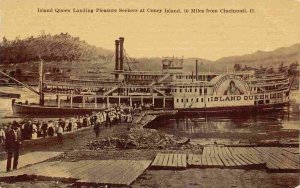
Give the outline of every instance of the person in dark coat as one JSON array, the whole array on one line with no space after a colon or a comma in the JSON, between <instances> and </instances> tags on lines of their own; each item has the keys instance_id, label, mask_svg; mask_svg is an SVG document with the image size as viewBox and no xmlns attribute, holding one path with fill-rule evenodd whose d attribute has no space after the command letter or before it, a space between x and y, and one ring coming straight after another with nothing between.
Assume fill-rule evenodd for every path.
<instances>
[{"instance_id":1,"label":"person in dark coat","mask_svg":"<svg viewBox=\"0 0 300 188\"><path fill-rule=\"evenodd\" d=\"M67 131L70 131L68 132L72 131L72 123L71 120L68 124Z\"/></svg>"},{"instance_id":2,"label":"person in dark coat","mask_svg":"<svg viewBox=\"0 0 300 188\"><path fill-rule=\"evenodd\" d=\"M99 121L98 123L97 121L94 125L94 131L97 139L99 137L100 125Z\"/></svg>"},{"instance_id":3,"label":"person in dark coat","mask_svg":"<svg viewBox=\"0 0 300 188\"><path fill-rule=\"evenodd\" d=\"M48 124L46 122L42 122L42 127L41 128L43 137L45 138L47 136Z\"/></svg>"},{"instance_id":4,"label":"person in dark coat","mask_svg":"<svg viewBox=\"0 0 300 188\"><path fill-rule=\"evenodd\" d=\"M17 122L14 121L12 125L12 129L10 130L6 133L5 145L5 149L7 152L7 163L6 170L8 173L11 169L11 165L12 157L14 157L13 165L13 169L16 170L18 165L19 153L20 146L22 141L22 137L21 132L18 128L19 127Z\"/></svg>"}]
</instances>

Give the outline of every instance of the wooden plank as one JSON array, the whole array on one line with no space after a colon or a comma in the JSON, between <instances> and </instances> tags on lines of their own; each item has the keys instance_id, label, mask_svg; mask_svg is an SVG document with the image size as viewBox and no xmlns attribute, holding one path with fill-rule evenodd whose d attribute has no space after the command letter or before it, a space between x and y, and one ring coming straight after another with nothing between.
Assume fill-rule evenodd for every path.
<instances>
[{"instance_id":1,"label":"wooden plank","mask_svg":"<svg viewBox=\"0 0 300 188\"><path fill-rule=\"evenodd\" d=\"M227 153L237 166L244 166L248 164L246 163L242 160L241 159L238 155L239 154L232 153L231 150L230 151L228 147L226 147L225 150Z\"/></svg>"},{"instance_id":2,"label":"wooden plank","mask_svg":"<svg viewBox=\"0 0 300 188\"><path fill-rule=\"evenodd\" d=\"M187 163L186 158L187 158L186 154L182 154L182 165L185 169L187 167Z\"/></svg>"},{"instance_id":3,"label":"wooden plank","mask_svg":"<svg viewBox=\"0 0 300 188\"><path fill-rule=\"evenodd\" d=\"M82 161L86 164L78 168L74 168L70 173L72 173L72 176L77 177L88 168L91 167L93 167L95 161L93 160L85 160L87 161Z\"/></svg>"},{"instance_id":4,"label":"wooden plank","mask_svg":"<svg viewBox=\"0 0 300 188\"><path fill-rule=\"evenodd\" d=\"M104 176L101 177L101 183L105 184L109 184L110 183L110 179L114 176L116 170L117 172L120 166L121 164L122 166L123 161L121 160L114 160L112 164L113 165L111 165L107 168L103 167L106 169L106 173L102 175Z\"/></svg>"},{"instance_id":5,"label":"wooden plank","mask_svg":"<svg viewBox=\"0 0 300 188\"><path fill-rule=\"evenodd\" d=\"M267 148L267 150L271 156L272 154L272 156L277 159L288 168L289 167L291 169L298 169L299 167L299 165L288 158L281 155L281 154L278 148Z\"/></svg>"},{"instance_id":6,"label":"wooden plank","mask_svg":"<svg viewBox=\"0 0 300 188\"><path fill-rule=\"evenodd\" d=\"M266 166L271 169L286 169L286 166L280 163L280 161L275 158L271 155L269 155L269 154L264 148L260 147L255 147L256 150L260 152L260 154L263 158L266 163Z\"/></svg>"},{"instance_id":7,"label":"wooden plank","mask_svg":"<svg viewBox=\"0 0 300 188\"><path fill-rule=\"evenodd\" d=\"M293 169L294 168L292 164L290 164L290 162L287 158L283 157L283 158L278 155L278 151L276 150L273 149L275 148L265 148L265 152L269 154L268 155L277 160L282 164L280 165L284 165L284 169L289 169L289 168Z\"/></svg>"},{"instance_id":8,"label":"wooden plank","mask_svg":"<svg viewBox=\"0 0 300 188\"><path fill-rule=\"evenodd\" d=\"M130 161L132 162L128 162L127 167L122 173L115 177L114 181L113 179L113 184L116 185L122 185L126 184L127 185L128 184L128 180L133 179L134 179L134 177L136 173L141 167L139 163L135 161Z\"/></svg>"},{"instance_id":9,"label":"wooden plank","mask_svg":"<svg viewBox=\"0 0 300 188\"><path fill-rule=\"evenodd\" d=\"M281 154L282 155L288 158L299 165L300 165L300 155L296 154L293 154L284 150Z\"/></svg>"},{"instance_id":10,"label":"wooden plank","mask_svg":"<svg viewBox=\"0 0 300 188\"><path fill-rule=\"evenodd\" d=\"M201 156L201 165L204 166L208 166L208 162L207 161L206 156L207 155L203 154Z\"/></svg>"},{"instance_id":11,"label":"wooden plank","mask_svg":"<svg viewBox=\"0 0 300 188\"><path fill-rule=\"evenodd\" d=\"M159 158L156 166L163 166L163 163L165 155L161 153L160 156L160 158Z\"/></svg>"},{"instance_id":12,"label":"wooden plank","mask_svg":"<svg viewBox=\"0 0 300 188\"><path fill-rule=\"evenodd\" d=\"M207 151L206 156L210 156L211 154L211 147L209 146L205 148L207 148Z\"/></svg>"},{"instance_id":13,"label":"wooden plank","mask_svg":"<svg viewBox=\"0 0 300 188\"><path fill-rule=\"evenodd\" d=\"M69 178L73 175L70 173L71 169L72 169L76 168L77 164L75 167L74 163L70 162L64 162L66 163L61 163L61 165L57 165L57 164L54 166L48 166L48 168L44 168L50 170L44 173L45 176L52 176L64 178ZM85 163L81 162L78 162L78 166L81 166Z\"/></svg>"},{"instance_id":14,"label":"wooden plank","mask_svg":"<svg viewBox=\"0 0 300 188\"><path fill-rule=\"evenodd\" d=\"M295 168L293 169L298 169L300 168L299 163L300 165L300 155L290 153L286 151L281 148L278 148L278 154L277 152L278 157L282 158L286 162L290 164Z\"/></svg>"},{"instance_id":15,"label":"wooden plank","mask_svg":"<svg viewBox=\"0 0 300 188\"><path fill-rule=\"evenodd\" d=\"M177 167L178 165L178 154L174 154L173 159L173 166Z\"/></svg>"},{"instance_id":16,"label":"wooden plank","mask_svg":"<svg viewBox=\"0 0 300 188\"><path fill-rule=\"evenodd\" d=\"M169 154L168 162L167 166L172 167L173 165L173 158L174 154Z\"/></svg>"},{"instance_id":17,"label":"wooden plank","mask_svg":"<svg viewBox=\"0 0 300 188\"><path fill-rule=\"evenodd\" d=\"M207 162L207 166L213 166L212 163L211 159L208 153L205 155L205 157Z\"/></svg>"},{"instance_id":18,"label":"wooden plank","mask_svg":"<svg viewBox=\"0 0 300 188\"><path fill-rule=\"evenodd\" d=\"M222 162L226 167L230 167L231 165L230 164L224 156L224 154L222 150L221 151L221 147L219 147L217 148L218 152L218 155L220 158Z\"/></svg>"},{"instance_id":19,"label":"wooden plank","mask_svg":"<svg viewBox=\"0 0 300 188\"><path fill-rule=\"evenodd\" d=\"M183 166L182 161L182 156L181 155L183 154L178 154L177 156L177 160L178 164L177 162L177 167L182 167Z\"/></svg>"},{"instance_id":20,"label":"wooden plank","mask_svg":"<svg viewBox=\"0 0 300 188\"><path fill-rule=\"evenodd\" d=\"M127 183L120 180L130 179L132 179L131 178L133 171L135 171L136 168L140 168L139 167L134 161L126 160L122 160L122 165L119 166L117 171L114 171L113 175L110 177L109 182L113 184L124 184ZM130 171L128 170L129 168L130 170Z\"/></svg>"},{"instance_id":21,"label":"wooden plank","mask_svg":"<svg viewBox=\"0 0 300 188\"><path fill-rule=\"evenodd\" d=\"M263 159L259 152L252 147L250 148L248 148L248 149L252 156L255 156L257 161L260 163L266 163Z\"/></svg>"},{"instance_id":22,"label":"wooden plank","mask_svg":"<svg viewBox=\"0 0 300 188\"><path fill-rule=\"evenodd\" d=\"M247 166L245 165L249 164L242 160L242 157L241 157L239 152L238 152L237 148L228 148L228 149L231 153L232 155L235 159L236 160L243 166Z\"/></svg>"},{"instance_id":23,"label":"wooden plank","mask_svg":"<svg viewBox=\"0 0 300 188\"><path fill-rule=\"evenodd\" d=\"M218 154L217 155L216 153L215 158L219 167L221 167L225 166L220 158Z\"/></svg>"},{"instance_id":24,"label":"wooden plank","mask_svg":"<svg viewBox=\"0 0 300 188\"><path fill-rule=\"evenodd\" d=\"M164 154L164 158L162 166L166 167L168 163L169 154Z\"/></svg>"},{"instance_id":25,"label":"wooden plank","mask_svg":"<svg viewBox=\"0 0 300 188\"><path fill-rule=\"evenodd\" d=\"M218 157L214 156L212 157L211 158L213 166L217 167L218 165L219 167L219 164L216 158Z\"/></svg>"},{"instance_id":26,"label":"wooden plank","mask_svg":"<svg viewBox=\"0 0 300 188\"><path fill-rule=\"evenodd\" d=\"M102 161L97 161L97 165L96 163L95 167L90 168L90 170L84 174L83 173L80 177L81 182L92 182L92 181L96 183L99 182L103 182L102 177L103 179L103 174L107 173L107 169L108 169L116 162L113 160L104 160L106 161L100 160Z\"/></svg>"},{"instance_id":27,"label":"wooden plank","mask_svg":"<svg viewBox=\"0 0 300 188\"><path fill-rule=\"evenodd\" d=\"M133 183L148 167L150 165L150 161L146 162L148 161L140 161L139 164L139 168L137 170L133 171L132 176L131 174L131 179L125 179L124 182L126 181L127 183L125 184L129 185Z\"/></svg>"},{"instance_id":28,"label":"wooden plank","mask_svg":"<svg viewBox=\"0 0 300 188\"><path fill-rule=\"evenodd\" d=\"M57 156L63 153L64 152L30 152L32 153L28 153L19 156L19 161L18 168L20 168L24 167L28 165L36 164L46 160ZM0 173L3 172L5 172L6 168L6 165L7 161L5 160L1 160L0 163Z\"/></svg>"},{"instance_id":29,"label":"wooden plank","mask_svg":"<svg viewBox=\"0 0 300 188\"><path fill-rule=\"evenodd\" d=\"M208 148L207 147L203 147L203 149L202 156L203 154L206 155L207 154L207 150Z\"/></svg>"},{"instance_id":30,"label":"wooden plank","mask_svg":"<svg viewBox=\"0 0 300 188\"><path fill-rule=\"evenodd\" d=\"M153 161L151 165L153 166L157 166L159 158L160 158L161 154L162 153L158 153Z\"/></svg>"},{"instance_id":31,"label":"wooden plank","mask_svg":"<svg viewBox=\"0 0 300 188\"><path fill-rule=\"evenodd\" d=\"M236 164L234 161L235 160L231 158L233 157L229 155L231 154L227 153L227 149L226 148L228 147L223 147L221 148L223 155L223 157L226 159L230 166L231 167L237 166L239 163Z\"/></svg>"},{"instance_id":32,"label":"wooden plank","mask_svg":"<svg viewBox=\"0 0 300 188\"><path fill-rule=\"evenodd\" d=\"M259 158L258 159L257 153L253 148L247 147L249 148L242 148L242 151L246 154L252 157L252 158L256 163L257 164L265 164L265 162Z\"/></svg>"},{"instance_id":33,"label":"wooden plank","mask_svg":"<svg viewBox=\"0 0 300 188\"><path fill-rule=\"evenodd\" d=\"M236 148L238 157L243 161L245 161L243 162L247 164L245 165L253 165L258 164L253 158L252 156L248 154L243 151L243 148L239 147L240 148Z\"/></svg>"},{"instance_id":34,"label":"wooden plank","mask_svg":"<svg viewBox=\"0 0 300 188\"><path fill-rule=\"evenodd\" d=\"M187 159L188 165L192 166L190 165L193 165L193 156L195 155L192 154L188 154L188 161Z\"/></svg>"},{"instance_id":35,"label":"wooden plank","mask_svg":"<svg viewBox=\"0 0 300 188\"><path fill-rule=\"evenodd\" d=\"M293 154L299 154L299 148L284 148L282 149Z\"/></svg>"},{"instance_id":36,"label":"wooden plank","mask_svg":"<svg viewBox=\"0 0 300 188\"><path fill-rule=\"evenodd\" d=\"M101 178L103 177L103 173L107 173L107 170L108 166L113 164L115 162L112 160L105 161L99 160L101 161L95 161L96 163L94 164L95 166L90 167L88 171L77 176L78 179L80 179L80 182L94 182L98 183L98 181L101 182L103 182Z\"/></svg>"},{"instance_id":37,"label":"wooden plank","mask_svg":"<svg viewBox=\"0 0 300 188\"><path fill-rule=\"evenodd\" d=\"M96 168L97 166L97 162L99 161L95 160L87 160L86 163L86 165L85 165L79 169L77 168L70 169L70 173L74 174L72 175L78 177L82 177L83 175L88 173L91 170L89 169Z\"/></svg>"},{"instance_id":38,"label":"wooden plank","mask_svg":"<svg viewBox=\"0 0 300 188\"><path fill-rule=\"evenodd\" d=\"M197 159L196 157L197 161L197 165L203 165L202 159L202 155L197 155Z\"/></svg>"}]
</instances>

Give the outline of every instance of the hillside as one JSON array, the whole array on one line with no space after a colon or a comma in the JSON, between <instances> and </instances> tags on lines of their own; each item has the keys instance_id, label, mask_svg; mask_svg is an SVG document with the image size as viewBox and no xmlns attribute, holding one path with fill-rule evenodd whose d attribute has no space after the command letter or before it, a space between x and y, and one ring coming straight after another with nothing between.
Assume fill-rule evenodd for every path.
<instances>
[{"instance_id":1,"label":"hillside","mask_svg":"<svg viewBox=\"0 0 300 188\"><path fill-rule=\"evenodd\" d=\"M212 71L226 71L228 66L228 70L233 70L235 64L239 64L243 67L245 66L258 68L262 66L265 67L273 67L275 71L278 66L282 63L287 66L293 63L300 61L300 43L287 47L279 48L273 51L258 51L254 53L238 56L223 57L215 61L211 61L206 59L198 58L185 58L184 61L184 70L190 72L195 71L195 63L196 59L198 59L199 65L199 71L208 71L209 69ZM135 66L131 65L132 70L137 67L143 70L161 70L161 58L137 58ZM109 69L113 69L113 65L109 65Z\"/></svg>"},{"instance_id":2,"label":"hillside","mask_svg":"<svg viewBox=\"0 0 300 188\"><path fill-rule=\"evenodd\" d=\"M90 45L77 37L72 36L67 33L60 33L62 34L50 35L41 35L37 37L30 37L22 40L18 39L10 41L4 38L0 45L0 56L1 64L16 64L28 62L29 63L39 61L40 57L45 61L58 66L63 62L71 62L74 67L74 63L83 66L87 66L87 64L101 64L101 66L108 70L114 70L114 53L113 51ZM199 63L199 70L202 71L226 71L227 67L232 71L235 64L240 64L243 68L245 65L258 68L262 65L265 67L269 67L273 66L275 68L282 63L288 65L300 60L300 43L287 47L279 48L273 51L258 51L254 53L238 56L224 57L214 61L198 58L185 58L184 61L184 70L190 72L195 71L195 61L198 59ZM125 58L124 68L128 70L161 70L161 57L154 57L152 58L143 58L129 59ZM133 60L136 63L126 63ZM130 54L133 58L135 54ZM178 56L185 54L176 54ZM165 56L169 54L161 54Z\"/></svg>"},{"instance_id":3,"label":"hillside","mask_svg":"<svg viewBox=\"0 0 300 188\"><path fill-rule=\"evenodd\" d=\"M289 47L285 47L279 48L273 51L258 51L254 53L245 55L237 56L225 57L221 58L214 62L217 64L227 64L231 66L235 64L247 65L250 66L255 67L259 67L260 65L277 67L282 62L287 65L300 60L300 43L295 44Z\"/></svg>"},{"instance_id":4,"label":"hillside","mask_svg":"<svg viewBox=\"0 0 300 188\"><path fill-rule=\"evenodd\" d=\"M105 62L113 56L113 52L112 51L90 45L76 37L73 37L67 33L63 33L56 35L43 35L36 37L30 37L22 40L18 39L10 41L5 38L3 40L0 44L0 55L1 63L8 64L24 63L25 62L38 61L40 56L44 61L81 61L79 62L88 61L96 61Z\"/></svg>"}]
</instances>

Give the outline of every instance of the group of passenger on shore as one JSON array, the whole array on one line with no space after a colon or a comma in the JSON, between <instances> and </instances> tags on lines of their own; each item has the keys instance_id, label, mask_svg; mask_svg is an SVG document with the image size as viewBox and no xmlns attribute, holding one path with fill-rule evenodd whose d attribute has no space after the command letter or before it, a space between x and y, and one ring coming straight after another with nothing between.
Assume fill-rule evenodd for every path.
<instances>
[{"instance_id":1,"label":"group of passenger on shore","mask_svg":"<svg viewBox=\"0 0 300 188\"><path fill-rule=\"evenodd\" d=\"M133 114L142 110L135 105L131 107L123 105L119 105L117 106L111 107L99 112L94 112L88 115L68 118L61 118L57 120L49 120L49 121L33 119L25 120L19 121L21 122L14 121L5 125L0 126L0 143L5 143L5 134L14 126L18 127L22 134L22 140L27 140L41 138L56 136L58 137L58 141L62 143L62 134L69 132L75 131L82 128L87 127L93 126L97 138L98 137L101 126L112 127L110 126L116 125L122 122L130 123L133 119Z\"/></svg>"}]
</instances>

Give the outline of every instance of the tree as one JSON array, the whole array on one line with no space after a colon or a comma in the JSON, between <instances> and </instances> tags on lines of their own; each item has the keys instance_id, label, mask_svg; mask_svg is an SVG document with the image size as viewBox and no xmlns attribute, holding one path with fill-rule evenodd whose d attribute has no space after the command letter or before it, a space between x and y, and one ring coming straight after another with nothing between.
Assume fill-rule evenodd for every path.
<instances>
[{"instance_id":1,"label":"tree","mask_svg":"<svg viewBox=\"0 0 300 188\"><path fill-rule=\"evenodd\" d=\"M285 64L282 62L281 63L278 68L278 72L281 73L286 73L288 69L288 67L283 65Z\"/></svg>"},{"instance_id":2,"label":"tree","mask_svg":"<svg viewBox=\"0 0 300 188\"><path fill-rule=\"evenodd\" d=\"M269 67L271 68L267 69L267 73L270 74L274 73L274 71L273 67Z\"/></svg>"},{"instance_id":3,"label":"tree","mask_svg":"<svg viewBox=\"0 0 300 188\"><path fill-rule=\"evenodd\" d=\"M234 67L234 71L240 71L241 69L241 65L239 64L235 64Z\"/></svg>"},{"instance_id":4,"label":"tree","mask_svg":"<svg viewBox=\"0 0 300 188\"><path fill-rule=\"evenodd\" d=\"M298 69L299 63L297 62L290 64L288 70L288 75L293 76L295 76L299 74L299 70Z\"/></svg>"}]
</instances>

